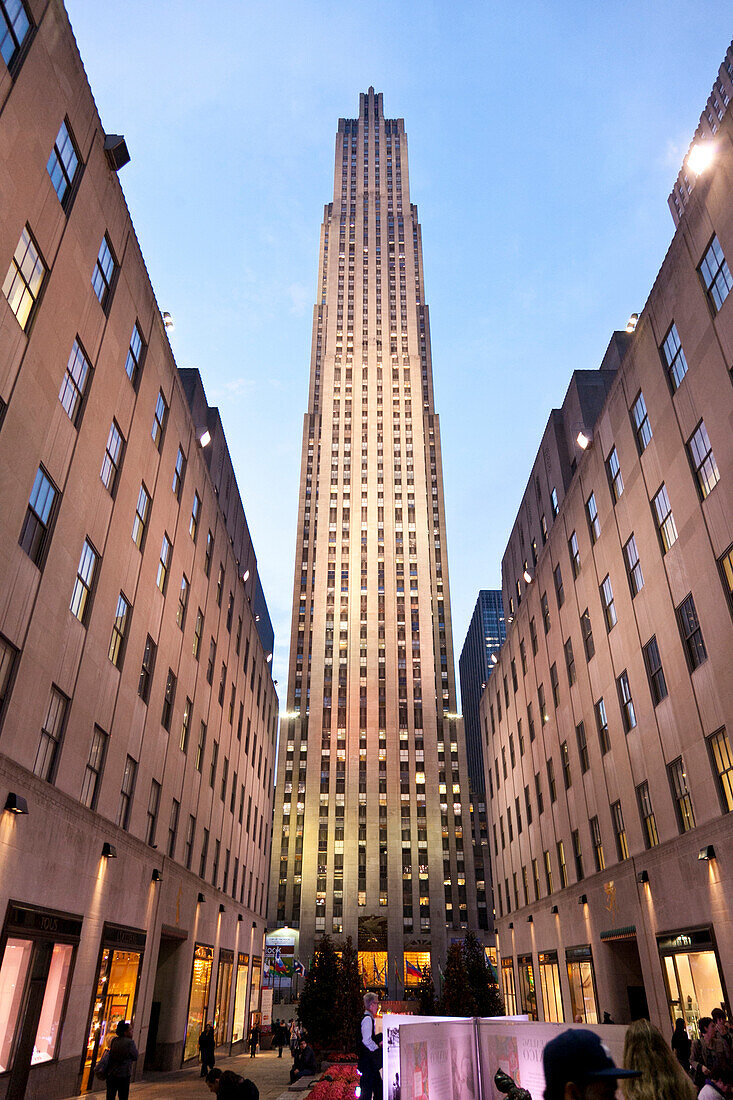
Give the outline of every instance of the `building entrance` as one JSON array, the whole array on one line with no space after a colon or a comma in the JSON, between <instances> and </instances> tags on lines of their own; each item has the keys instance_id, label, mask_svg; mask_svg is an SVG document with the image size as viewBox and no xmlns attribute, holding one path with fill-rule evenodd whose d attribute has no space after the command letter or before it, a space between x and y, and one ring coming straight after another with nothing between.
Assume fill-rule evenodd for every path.
<instances>
[{"instance_id":1,"label":"building entrance","mask_svg":"<svg viewBox=\"0 0 733 1100\"><path fill-rule=\"evenodd\" d=\"M220 949L214 1015L214 1024L215 1040L217 1047L227 1042L227 1036L232 978L234 954L232 950Z\"/></svg>"},{"instance_id":2,"label":"building entrance","mask_svg":"<svg viewBox=\"0 0 733 1100\"><path fill-rule=\"evenodd\" d=\"M716 949L710 928L685 931L658 938L658 945L664 971L671 1022L681 1015L690 1036L698 1036L698 1020L703 1016L709 1016L713 1008L723 1007L727 1001L723 985L722 975Z\"/></svg>"},{"instance_id":3,"label":"building entrance","mask_svg":"<svg viewBox=\"0 0 733 1100\"><path fill-rule=\"evenodd\" d=\"M213 963L214 950L212 946L197 943L195 945L186 1034L184 1049L184 1062L198 1055L198 1040L206 1020Z\"/></svg>"},{"instance_id":4,"label":"building entrance","mask_svg":"<svg viewBox=\"0 0 733 1100\"><path fill-rule=\"evenodd\" d=\"M135 1012L145 940L145 933L136 930L104 925L101 953L94 996L92 1002L90 1023L85 1051L81 1088L82 1092L91 1090L94 1083L94 1068L114 1036L117 1024L122 1021L133 1023Z\"/></svg>"}]
</instances>

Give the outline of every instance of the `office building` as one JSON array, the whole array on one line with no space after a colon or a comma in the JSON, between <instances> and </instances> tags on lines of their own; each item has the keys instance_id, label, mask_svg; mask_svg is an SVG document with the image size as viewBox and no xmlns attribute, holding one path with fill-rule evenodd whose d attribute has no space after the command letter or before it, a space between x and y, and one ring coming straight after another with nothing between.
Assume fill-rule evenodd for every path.
<instances>
[{"instance_id":1,"label":"office building","mask_svg":"<svg viewBox=\"0 0 733 1100\"><path fill-rule=\"evenodd\" d=\"M479 708L481 696L497 659L498 652L506 637L506 633L501 590L480 590L459 660L459 672L462 709L466 742L469 776L473 792L483 792L485 784L483 754Z\"/></svg>"},{"instance_id":2,"label":"office building","mask_svg":"<svg viewBox=\"0 0 733 1100\"><path fill-rule=\"evenodd\" d=\"M502 583L508 635L480 704L486 754L500 967L507 1011L525 1011L540 1019L597 1022L607 1010L618 1024L646 1014L668 1035L677 1016L694 1036L699 1018L728 1001L733 979L733 759L731 749L733 718L733 377L733 115L723 108L711 135L692 147L683 171L700 170L679 211L673 238L643 311L626 333L614 333L600 370L575 372L562 408L552 413L503 560ZM727 107L732 94L727 52L716 86Z\"/></svg>"},{"instance_id":3,"label":"office building","mask_svg":"<svg viewBox=\"0 0 733 1100\"><path fill-rule=\"evenodd\" d=\"M255 556L218 412L209 406L197 371L178 371L117 176L128 156L124 139L103 130L65 11L59 1L0 2L0 552L0 1098L58 1098L94 1088L93 1068L118 1020L131 1020L142 1066L167 1069L195 1056L203 1021L213 1020L218 1043L241 1042L259 997L278 703L270 673L273 638Z\"/></svg>"},{"instance_id":4,"label":"office building","mask_svg":"<svg viewBox=\"0 0 733 1100\"><path fill-rule=\"evenodd\" d=\"M317 300L314 310L308 410L304 420L287 710L280 740L269 917L271 923L298 927L301 958L307 961L320 934L354 938L366 984L399 999L426 965L442 964L449 940L477 925L478 904L471 843L467 766L462 722L457 716L443 493L439 419L434 409L428 309L425 300L420 224L410 197L407 146L403 120L384 118L381 93L361 94L358 117L338 121L333 200L326 205L321 229Z\"/></svg>"}]
</instances>

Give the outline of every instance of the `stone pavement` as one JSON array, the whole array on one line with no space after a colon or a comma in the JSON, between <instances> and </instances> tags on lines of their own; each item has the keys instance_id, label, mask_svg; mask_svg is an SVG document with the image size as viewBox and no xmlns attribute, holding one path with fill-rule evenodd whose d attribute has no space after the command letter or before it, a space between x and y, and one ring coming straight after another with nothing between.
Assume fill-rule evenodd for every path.
<instances>
[{"instance_id":1,"label":"stone pavement","mask_svg":"<svg viewBox=\"0 0 733 1100\"><path fill-rule=\"evenodd\" d=\"M275 1051L260 1052L253 1060L247 1053L230 1057L217 1057L216 1065L223 1069L229 1069L252 1080L259 1089L260 1100L274 1100L289 1088L289 1076L292 1060L286 1048L280 1060ZM209 1100L213 1096L200 1075L200 1067L197 1063L192 1067L166 1073L149 1073L133 1083L130 1090L131 1100L166 1100L173 1097L189 1098L193 1100ZM74 1100L89 1100L100 1095L100 1093L87 1093ZM296 1100L304 1093L287 1093L288 1100ZM102 1097L104 1094L104 1085L99 1081Z\"/></svg>"}]
</instances>

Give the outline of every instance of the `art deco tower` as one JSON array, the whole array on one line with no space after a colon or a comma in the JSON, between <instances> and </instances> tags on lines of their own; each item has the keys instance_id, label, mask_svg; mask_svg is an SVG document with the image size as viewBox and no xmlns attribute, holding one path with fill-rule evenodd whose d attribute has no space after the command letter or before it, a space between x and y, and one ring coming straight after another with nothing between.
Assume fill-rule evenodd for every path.
<instances>
[{"instance_id":1,"label":"art deco tower","mask_svg":"<svg viewBox=\"0 0 733 1100\"><path fill-rule=\"evenodd\" d=\"M308 411L304 425L286 720L281 731L272 859L270 922L300 928L300 958L306 961L320 932L358 941L365 980L399 998L428 960L443 965L449 929L477 928L484 883L475 883L463 725L457 717L445 530L439 420L434 411L428 310L425 304L421 236L416 207L410 202L406 135L402 119L384 119L381 93L361 94L358 118L338 121L333 201L326 206L321 231L317 305L314 310Z\"/></svg>"}]
</instances>

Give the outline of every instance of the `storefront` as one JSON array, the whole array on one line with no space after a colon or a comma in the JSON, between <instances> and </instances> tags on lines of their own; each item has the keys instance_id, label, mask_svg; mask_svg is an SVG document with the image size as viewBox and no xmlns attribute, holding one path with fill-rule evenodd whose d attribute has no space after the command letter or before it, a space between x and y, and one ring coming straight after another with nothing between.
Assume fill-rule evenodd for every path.
<instances>
[{"instance_id":1,"label":"storefront","mask_svg":"<svg viewBox=\"0 0 733 1100\"><path fill-rule=\"evenodd\" d=\"M217 1046L223 1045L227 1040L228 1023L234 958L233 950L221 949L219 957L213 1025L214 1023L215 1041Z\"/></svg>"},{"instance_id":2,"label":"storefront","mask_svg":"<svg viewBox=\"0 0 733 1100\"><path fill-rule=\"evenodd\" d=\"M254 956L252 962L251 987L249 1009L249 1025L252 1026L254 1016L259 1020L260 998L261 975L262 969L262 958L259 956Z\"/></svg>"},{"instance_id":3,"label":"storefront","mask_svg":"<svg viewBox=\"0 0 733 1100\"><path fill-rule=\"evenodd\" d=\"M10 1074L9 1094L23 1096L31 1067L56 1060L76 953L81 934L82 917L11 902L8 907L0 942L0 1074Z\"/></svg>"},{"instance_id":4,"label":"storefront","mask_svg":"<svg viewBox=\"0 0 733 1100\"><path fill-rule=\"evenodd\" d=\"M557 952L540 952L538 958L540 983L545 1022L564 1022L564 1016L562 999L558 958Z\"/></svg>"},{"instance_id":5,"label":"storefront","mask_svg":"<svg viewBox=\"0 0 733 1100\"><path fill-rule=\"evenodd\" d=\"M719 960L711 928L705 927L658 937L658 947L664 972L668 1006L672 1023L681 1015L691 1036L698 1036L698 1021L701 1016L709 1016L713 1008L723 1007L727 1003Z\"/></svg>"},{"instance_id":6,"label":"storefront","mask_svg":"<svg viewBox=\"0 0 733 1100\"><path fill-rule=\"evenodd\" d=\"M536 990L535 986L534 969L531 955L518 956L518 964L520 999L521 1006L520 1012L528 1015L531 1020L538 1021Z\"/></svg>"},{"instance_id":7,"label":"storefront","mask_svg":"<svg viewBox=\"0 0 733 1100\"><path fill-rule=\"evenodd\" d=\"M566 959L571 999L572 1021L593 1024L598 1023L598 1008L595 978L591 949L589 944L566 949Z\"/></svg>"},{"instance_id":8,"label":"storefront","mask_svg":"<svg viewBox=\"0 0 733 1100\"><path fill-rule=\"evenodd\" d=\"M237 967L235 987L235 995L232 1043L236 1043L245 1039L247 981L249 966L249 955L239 952L237 960Z\"/></svg>"},{"instance_id":9,"label":"storefront","mask_svg":"<svg viewBox=\"0 0 733 1100\"><path fill-rule=\"evenodd\" d=\"M142 962L146 939L145 933L139 930L105 923L102 933L102 940L94 995L92 1001L89 1026L82 1074L81 1091L90 1090L94 1083L94 1067L114 1035L117 1024L122 1021L133 1022L136 1006Z\"/></svg>"},{"instance_id":10,"label":"storefront","mask_svg":"<svg viewBox=\"0 0 733 1100\"><path fill-rule=\"evenodd\" d=\"M194 954L184 1050L184 1062L198 1055L198 1040L205 1023L208 1006L214 954L213 946L195 943Z\"/></svg>"},{"instance_id":11,"label":"storefront","mask_svg":"<svg viewBox=\"0 0 733 1100\"><path fill-rule=\"evenodd\" d=\"M506 1015L517 1015L517 1002L515 981L512 958L502 958L501 963L501 969L502 987L505 1011Z\"/></svg>"}]
</instances>

